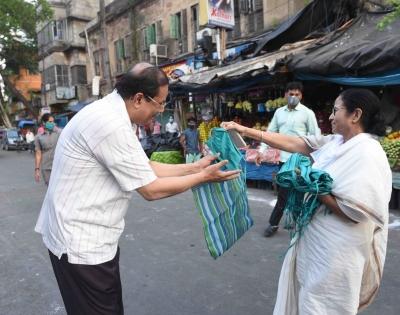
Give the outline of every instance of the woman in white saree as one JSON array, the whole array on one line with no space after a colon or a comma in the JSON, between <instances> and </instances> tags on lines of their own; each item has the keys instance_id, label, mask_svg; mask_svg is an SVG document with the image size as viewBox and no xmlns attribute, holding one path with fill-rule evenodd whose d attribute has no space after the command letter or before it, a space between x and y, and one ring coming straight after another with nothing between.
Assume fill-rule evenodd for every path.
<instances>
[{"instance_id":1,"label":"woman in white saree","mask_svg":"<svg viewBox=\"0 0 400 315\"><path fill-rule=\"evenodd\" d=\"M322 204L297 242L288 251L282 266L274 315L352 315L367 307L375 297L381 281L386 252L388 225L388 207L392 186L391 173L386 156L375 136L384 135L384 124L381 118L379 99L367 89L348 89L340 94L336 100L330 118L334 135L322 136L291 137L279 134L262 132L230 122L221 123L223 128L234 129L251 138L258 139L273 147L290 152L297 152L310 156L314 162L312 167L328 172L333 179L332 194L318 197Z\"/></svg>"}]
</instances>

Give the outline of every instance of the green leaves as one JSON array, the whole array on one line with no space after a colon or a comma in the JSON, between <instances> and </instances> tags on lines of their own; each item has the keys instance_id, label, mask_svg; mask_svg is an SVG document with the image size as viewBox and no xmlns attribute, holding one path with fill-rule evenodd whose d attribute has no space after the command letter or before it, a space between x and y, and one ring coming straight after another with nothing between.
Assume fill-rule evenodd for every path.
<instances>
[{"instance_id":1,"label":"green leaves","mask_svg":"<svg viewBox=\"0 0 400 315\"><path fill-rule=\"evenodd\" d=\"M396 19L400 17L400 0L389 0L385 2L394 9L393 10L393 11L385 15L385 17L381 19L381 21L377 24L377 28L382 31Z\"/></svg>"},{"instance_id":2,"label":"green leaves","mask_svg":"<svg viewBox=\"0 0 400 315\"><path fill-rule=\"evenodd\" d=\"M5 59L8 73L17 71L20 65L32 70L37 67L36 28L37 24L44 22L52 18L53 14L52 10L46 0L16 0L0 0L0 59Z\"/></svg>"}]
</instances>

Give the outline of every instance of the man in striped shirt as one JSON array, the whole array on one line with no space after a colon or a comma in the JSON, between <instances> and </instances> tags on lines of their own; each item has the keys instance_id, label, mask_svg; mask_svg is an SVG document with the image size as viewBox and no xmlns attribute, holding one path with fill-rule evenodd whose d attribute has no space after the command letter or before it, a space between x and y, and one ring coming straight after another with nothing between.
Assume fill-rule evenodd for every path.
<instances>
[{"instance_id":1,"label":"man in striped shirt","mask_svg":"<svg viewBox=\"0 0 400 315\"><path fill-rule=\"evenodd\" d=\"M67 125L60 136L56 149L50 181L35 230L42 234L64 302L68 314L123 314L122 292L119 271L119 252L118 241L124 229L124 217L134 190L147 200L155 200L178 194L204 182L227 180L238 177L238 171L220 171L226 161L210 165L214 157L206 157L194 164L170 165L149 161L136 136L136 126L148 124L153 117L163 111L168 92L168 79L162 71L148 63L139 63L119 79L112 93L82 109Z\"/></svg>"}]
</instances>

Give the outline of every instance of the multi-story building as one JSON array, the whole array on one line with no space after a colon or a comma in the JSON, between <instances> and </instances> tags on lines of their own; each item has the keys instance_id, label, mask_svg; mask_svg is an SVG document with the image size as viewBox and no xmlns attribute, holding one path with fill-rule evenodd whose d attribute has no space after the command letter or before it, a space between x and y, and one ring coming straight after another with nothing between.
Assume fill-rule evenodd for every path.
<instances>
[{"instance_id":1,"label":"multi-story building","mask_svg":"<svg viewBox=\"0 0 400 315\"><path fill-rule=\"evenodd\" d=\"M145 0L116 0L105 6L104 12L99 12L98 16L87 25L86 32L81 33L82 38L87 37L89 56L87 66L89 83L96 76L100 79L100 93L104 95L111 90L116 77L125 71L134 63L138 61L146 61L156 64L162 64L172 60L183 59L193 53L197 46L197 39L196 34L200 31L199 20L199 0ZM234 0L235 28L228 32L228 42L257 35L276 26L281 22L299 11L305 4L305 0ZM157 44L158 55L157 59L151 56L150 44Z\"/></svg>"},{"instance_id":2,"label":"multi-story building","mask_svg":"<svg viewBox=\"0 0 400 315\"><path fill-rule=\"evenodd\" d=\"M51 0L48 1L54 12L53 20L40 25L37 29L39 56L39 68L42 78L42 105L49 108L54 112L59 112L64 110L65 105L75 100L84 100L88 98L87 90L86 86L87 82L86 71L86 47L85 38L80 37L79 34L84 31L87 23L95 17L99 8L99 0Z\"/></svg>"}]
</instances>

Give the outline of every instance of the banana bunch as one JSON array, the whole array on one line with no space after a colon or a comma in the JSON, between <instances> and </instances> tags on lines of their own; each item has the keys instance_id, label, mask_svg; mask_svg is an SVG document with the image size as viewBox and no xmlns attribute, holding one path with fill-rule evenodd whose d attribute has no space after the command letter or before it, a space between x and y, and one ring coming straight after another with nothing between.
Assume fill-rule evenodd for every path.
<instances>
[{"instance_id":1,"label":"banana bunch","mask_svg":"<svg viewBox=\"0 0 400 315\"><path fill-rule=\"evenodd\" d=\"M268 100L265 104L267 112L268 111L272 111L287 104L287 99L283 97L272 100Z\"/></svg>"},{"instance_id":2,"label":"banana bunch","mask_svg":"<svg viewBox=\"0 0 400 315\"><path fill-rule=\"evenodd\" d=\"M252 104L248 101L246 100L242 102L242 105L243 111L251 113L252 111Z\"/></svg>"},{"instance_id":3,"label":"banana bunch","mask_svg":"<svg viewBox=\"0 0 400 315\"><path fill-rule=\"evenodd\" d=\"M198 128L199 134L199 139L201 143L205 143L207 141L211 134L211 130L216 127L219 127L221 122L219 120L217 117L214 117L211 121L207 122L201 122Z\"/></svg>"}]
</instances>

